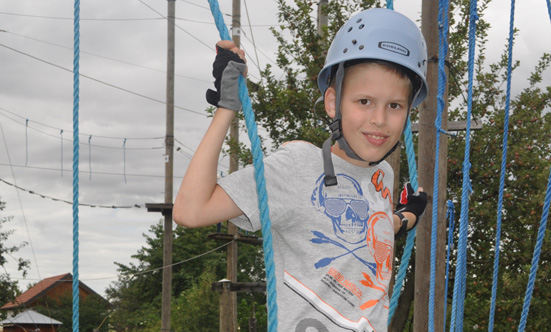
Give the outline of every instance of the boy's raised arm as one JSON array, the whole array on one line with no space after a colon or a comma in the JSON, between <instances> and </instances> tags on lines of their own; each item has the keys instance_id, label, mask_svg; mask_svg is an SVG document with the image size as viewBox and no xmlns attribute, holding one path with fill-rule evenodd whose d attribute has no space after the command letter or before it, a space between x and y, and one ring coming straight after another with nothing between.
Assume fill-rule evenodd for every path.
<instances>
[{"instance_id":1,"label":"boy's raised arm","mask_svg":"<svg viewBox=\"0 0 551 332\"><path fill-rule=\"evenodd\" d=\"M211 225L239 216L243 213L221 187L217 183L217 174L218 158L226 135L236 111L240 110L241 106L238 96L238 76L247 74L243 51L235 47L234 43L230 41L219 41L217 45L217 56L213 66L213 73L216 80L215 84L217 91L208 90L207 95L208 102L218 107L210 125L194 155L187 169L173 206L173 218L175 222L183 226L192 227L201 227Z\"/></svg>"}]
</instances>

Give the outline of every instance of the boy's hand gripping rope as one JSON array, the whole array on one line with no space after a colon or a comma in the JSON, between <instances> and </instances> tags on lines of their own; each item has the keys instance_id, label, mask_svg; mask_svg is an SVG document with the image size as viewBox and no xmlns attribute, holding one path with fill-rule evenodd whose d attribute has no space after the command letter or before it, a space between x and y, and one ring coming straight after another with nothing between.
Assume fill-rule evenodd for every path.
<instances>
[{"instance_id":1,"label":"boy's hand gripping rope","mask_svg":"<svg viewBox=\"0 0 551 332\"><path fill-rule=\"evenodd\" d=\"M269 216L269 212L264 174L263 154L260 145L260 140L258 137L254 114L245 82L242 76L239 79L239 97L242 104L249 138L251 142L255 177L258 196L258 201L261 218L263 239L263 244L267 283L268 321L268 331L273 332L277 332L277 314L276 291L275 268L273 260L273 255L271 229L271 222ZM218 30L222 40L231 40L229 33L225 24L217 0L209 0L209 4Z\"/></svg>"}]
</instances>

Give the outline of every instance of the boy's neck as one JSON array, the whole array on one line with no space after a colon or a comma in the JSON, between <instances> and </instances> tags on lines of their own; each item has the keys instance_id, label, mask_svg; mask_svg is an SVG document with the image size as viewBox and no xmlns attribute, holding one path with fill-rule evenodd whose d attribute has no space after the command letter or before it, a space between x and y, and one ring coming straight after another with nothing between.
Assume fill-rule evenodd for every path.
<instances>
[{"instance_id":1,"label":"boy's neck","mask_svg":"<svg viewBox=\"0 0 551 332\"><path fill-rule=\"evenodd\" d=\"M338 142L335 142L331 149L331 152L342 159L353 165L366 168L368 167L372 167L369 163L371 162L367 161L363 161L352 158L347 155L345 151L341 149Z\"/></svg>"}]
</instances>

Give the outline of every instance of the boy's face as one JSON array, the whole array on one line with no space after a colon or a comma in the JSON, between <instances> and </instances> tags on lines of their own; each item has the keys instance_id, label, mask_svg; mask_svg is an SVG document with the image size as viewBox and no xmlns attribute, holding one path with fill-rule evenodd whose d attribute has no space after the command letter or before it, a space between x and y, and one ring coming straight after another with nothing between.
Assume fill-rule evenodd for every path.
<instances>
[{"instance_id":1,"label":"boy's face","mask_svg":"<svg viewBox=\"0 0 551 332\"><path fill-rule=\"evenodd\" d=\"M362 63L350 67L346 73L343 84L341 102L342 126L343 135L353 151L360 157L368 162L377 162L394 146L401 136L408 112L409 105L408 100L410 95L411 85L407 78L402 78L398 74L379 64L371 63ZM334 87L329 87L325 96L327 113L332 119L335 115L336 93ZM356 165L365 166L363 162L350 158L336 145L333 150L338 156Z\"/></svg>"}]
</instances>

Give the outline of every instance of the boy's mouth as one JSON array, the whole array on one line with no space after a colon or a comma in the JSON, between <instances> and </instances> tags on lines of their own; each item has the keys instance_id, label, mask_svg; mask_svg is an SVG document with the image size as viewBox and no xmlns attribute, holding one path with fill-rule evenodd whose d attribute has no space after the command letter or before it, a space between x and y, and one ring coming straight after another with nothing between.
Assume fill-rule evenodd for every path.
<instances>
[{"instance_id":1,"label":"boy's mouth","mask_svg":"<svg viewBox=\"0 0 551 332\"><path fill-rule=\"evenodd\" d=\"M387 135L383 135L378 133L364 133L364 136L371 144L379 146L379 145L383 145L386 141L388 137Z\"/></svg>"}]
</instances>

